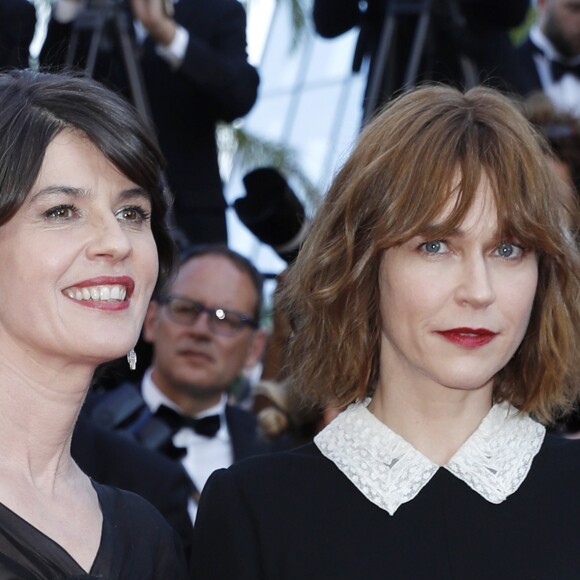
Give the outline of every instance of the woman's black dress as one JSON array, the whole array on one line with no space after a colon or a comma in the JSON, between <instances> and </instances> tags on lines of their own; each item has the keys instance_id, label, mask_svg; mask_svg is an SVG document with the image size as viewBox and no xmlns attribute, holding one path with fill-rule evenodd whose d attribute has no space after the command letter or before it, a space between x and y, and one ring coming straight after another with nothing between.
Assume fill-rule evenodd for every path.
<instances>
[{"instance_id":1,"label":"woman's black dress","mask_svg":"<svg viewBox=\"0 0 580 580\"><path fill-rule=\"evenodd\" d=\"M90 573L86 573L79 565L63 548L2 504L0 504L0 580L62 580L67 579L140 580L187 579L183 552L179 540L164 518L147 502L138 495L115 488L92 482L97 492L103 516L101 543Z\"/></svg>"},{"instance_id":2,"label":"woman's black dress","mask_svg":"<svg viewBox=\"0 0 580 580\"><path fill-rule=\"evenodd\" d=\"M331 433L325 443L338 449L356 447L357 453L343 453L353 469L344 470L321 452L319 441L291 451L247 459L228 469L215 471L204 489L195 524L192 560L193 577L197 580L574 580L580 579L580 442L546 435L523 417L502 418L503 409L498 407L494 426L480 429L467 441L471 449L463 456L464 471L425 466L407 457L413 451L383 429L363 423L360 428ZM395 493L383 493L400 467L406 470ZM389 510L379 507L382 497L406 498ZM473 475L489 476L489 482L481 487ZM510 424L507 441L500 431ZM399 456L397 461L387 459L389 455ZM400 443L400 451L392 451Z\"/></svg>"}]
</instances>

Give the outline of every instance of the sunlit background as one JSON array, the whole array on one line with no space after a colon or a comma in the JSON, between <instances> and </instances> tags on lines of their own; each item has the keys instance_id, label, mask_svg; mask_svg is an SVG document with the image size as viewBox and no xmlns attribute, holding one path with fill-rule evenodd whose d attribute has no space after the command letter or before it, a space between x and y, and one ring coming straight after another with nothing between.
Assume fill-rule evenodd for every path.
<instances>
[{"instance_id":1,"label":"sunlit background","mask_svg":"<svg viewBox=\"0 0 580 580\"><path fill-rule=\"evenodd\" d=\"M360 123L362 91L365 84L364 73L353 75L351 69L357 30L333 40L325 40L315 35L310 18L311 2L304 0L298 2L306 18L303 26L293 24L292 0L249 0L245 3L248 19L248 49L250 61L259 69L261 79L259 96L255 106L239 124L240 129L265 142L283 147L295 171L284 175L297 195L310 215L357 134ZM242 225L232 207L228 212L229 245L251 258L262 272L277 274L287 265L270 247L263 244ZM229 203L245 194L242 178L248 171L265 164L263 159L241 161L241 154L228 155L227 151L222 157L222 168L226 189L226 197ZM307 190L299 178L299 174L312 185L312 190Z\"/></svg>"}]
</instances>

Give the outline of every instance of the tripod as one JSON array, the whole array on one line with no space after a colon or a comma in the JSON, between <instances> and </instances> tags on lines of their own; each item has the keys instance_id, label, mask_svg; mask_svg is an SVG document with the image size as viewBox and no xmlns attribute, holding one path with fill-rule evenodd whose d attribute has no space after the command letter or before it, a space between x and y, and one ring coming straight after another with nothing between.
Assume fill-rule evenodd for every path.
<instances>
[{"instance_id":1,"label":"tripod","mask_svg":"<svg viewBox=\"0 0 580 580\"><path fill-rule=\"evenodd\" d=\"M425 50L426 41L430 25L433 0L388 0L384 21L373 67L373 75L367 92L363 116L364 120L368 120L372 116L380 102L381 91L390 96L399 88L406 90L412 88L417 80L420 62ZM388 74L395 57L392 50L401 16L416 16L417 22L411 48L401 88L397 86L392 74ZM473 62L462 54L458 57L466 88L473 86L477 83L477 71ZM450 16L455 23L460 25L461 16L455 2L451 1L449 5Z\"/></svg>"},{"instance_id":2,"label":"tripod","mask_svg":"<svg viewBox=\"0 0 580 580\"><path fill-rule=\"evenodd\" d=\"M95 66L99 50L104 48L109 40L107 33L114 32L120 47L133 103L148 124L152 127L152 118L143 79L134 43L134 39L131 29L133 23L130 11L114 0L93 0L74 22L65 62L68 67L73 65L81 34L85 31L90 32L90 40L87 58L85 66L85 73L92 77L94 73Z\"/></svg>"}]
</instances>

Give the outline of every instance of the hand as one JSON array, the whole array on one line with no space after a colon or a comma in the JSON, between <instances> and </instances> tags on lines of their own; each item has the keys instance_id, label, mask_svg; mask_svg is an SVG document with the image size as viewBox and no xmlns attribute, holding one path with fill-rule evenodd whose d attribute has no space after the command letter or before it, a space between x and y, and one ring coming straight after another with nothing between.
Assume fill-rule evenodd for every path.
<instances>
[{"instance_id":1,"label":"hand","mask_svg":"<svg viewBox=\"0 0 580 580\"><path fill-rule=\"evenodd\" d=\"M170 44L175 35L177 25L172 17L173 13L173 5L170 0L130 0L133 14L136 19L139 20L144 27L157 43L164 45Z\"/></svg>"}]
</instances>

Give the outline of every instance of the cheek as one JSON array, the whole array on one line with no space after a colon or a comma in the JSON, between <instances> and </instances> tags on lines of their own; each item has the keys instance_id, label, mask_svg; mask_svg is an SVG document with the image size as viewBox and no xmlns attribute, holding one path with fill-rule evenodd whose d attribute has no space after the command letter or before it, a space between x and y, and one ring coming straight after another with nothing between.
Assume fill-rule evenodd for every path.
<instances>
[{"instance_id":1,"label":"cheek","mask_svg":"<svg viewBox=\"0 0 580 580\"><path fill-rule=\"evenodd\" d=\"M247 355L249 351L249 347L245 340L234 340L230 342L224 342L220 341L220 346L219 348L224 358L224 362L228 367L237 369L244 364Z\"/></svg>"},{"instance_id":2,"label":"cheek","mask_svg":"<svg viewBox=\"0 0 580 580\"><path fill-rule=\"evenodd\" d=\"M180 338L180 334L187 330L186 327L180 327L167 321L168 320L160 319L152 327L151 339L156 343L156 349L160 346L168 351L171 351L179 338Z\"/></svg>"},{"instance_id":3,"label":"cheek","mask_svg":"<svg viewBox=\"0 0 580 580\"><path fill-rule=\"evenodd\" d=\"M510 319L515 327L520 327L524 333L528 323L536 294L537 284L537 270L535 270L517 280L510 279L506 277L502 285L502 292L498 293L497 300L506 316Z\"/></svg>"},{"instance_id":4,"label":"cheek","mask_svg":"<svg viewBox=\"0 0 580 580\"><path fill-rule=\"evenodd\" d=\"M157 248L153 237L151 233L151 236L141 242L138 249L139 255L139 267L143 277L147 282L148 286L151 286L151 292L157 280L159 268Z\"/></svg>"},{"instance_id":5,"label":"cheek","mask_svg":"<svg viewBox=\"0 0 580 580\"><path fill-rule=\"evenodd\" d=\"M426 276L417 276L415 272L402 273L394 280L386 280L384 284L380 284L380 300L382 325L386 329L390 328L396 332L400 332L400 325L404 325L411 321L420 321L431 317L442 310L449 296L449 291L440 283L441 277L437 278Z\"/></svg>"}]
</instances>

